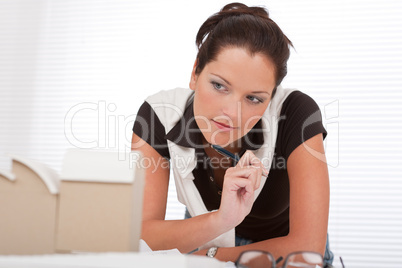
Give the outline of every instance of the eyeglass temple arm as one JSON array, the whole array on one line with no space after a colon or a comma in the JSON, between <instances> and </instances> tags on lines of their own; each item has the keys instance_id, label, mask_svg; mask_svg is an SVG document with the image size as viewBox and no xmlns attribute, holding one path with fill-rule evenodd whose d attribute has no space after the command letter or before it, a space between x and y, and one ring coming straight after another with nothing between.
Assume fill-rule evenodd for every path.
<instances>
[{"instance_id":1,"label":"eyeglass temple arm","mask_svg":"<svg viewBox=\"0 0 402 268\"><path fill-rule=\"evenodd\" d=\"M325 263L324 268L332 268L335 267L330 264L326 264ZM342 266L342 268L345 268L342 257L340 257L340 262Z\"/></svg>"},{"instance_id":2,"label":"eyeglass temple arm","mask_svg":"<svg viewBox=\"0 0 402 268\"><path fill-rule=\"evenodd\" d=\"M282 256L281 256L274 262L277 264L284 259L283 258Z\"/></svg>"}]
</instances>

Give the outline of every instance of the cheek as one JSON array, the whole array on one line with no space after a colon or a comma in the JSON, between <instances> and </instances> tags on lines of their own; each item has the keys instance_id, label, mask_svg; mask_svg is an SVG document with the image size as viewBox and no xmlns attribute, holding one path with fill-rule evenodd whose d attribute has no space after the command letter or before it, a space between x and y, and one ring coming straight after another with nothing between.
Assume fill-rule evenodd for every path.
<instances>
[{"instance_id":1,"label":"cheek","mask_svg":"<svg viewBox=\"0 0 402 268\"><path fill-rule=\"evenodd\" d=\"M203 90L199 90L197 96L199 104L200 104L205 107L207 108L210 104L211 98L210 94L209 94Z\"/></svg>"},{"instance_id":2,"label":"cheek","mask_svg":"<svg viewBox=\"0 0 402 268\"><path fill-rule=\"evenodd\" d=\"M248 133L261 118L264 113L265 109L255 112L257 111L252 112L251 109L250 110L242 114L242 134L244 135Z\"/></svg>"},{"instance_id":3,"label":"cheek","mask_svg":"<svg viewBox=\"0 0 402 268\"><path fill-rule=\"evenodd\" d=\"M198 88L196 92L195 91L194 102L194 115L198 126L202 131L206 131L206 132L210 131L211 126L209 121L213 116L214 114L213 109L215 105L212 100L211 96L204 90Z\"/></svg>"},{"instance_id":4,"label":"cheek","mask_svg":"<svg viewBox=\"0 0 402 268\"><path fill-rule=\"evenodd\" d=\"M199 88L198 91L196 91L194 99L195 111L197 111L198 115L202 115L207 116L213 114L213 111L217 109L219 106L219 100L212 92L207 89L203 89Z\"/></svg>"}]
</instances>

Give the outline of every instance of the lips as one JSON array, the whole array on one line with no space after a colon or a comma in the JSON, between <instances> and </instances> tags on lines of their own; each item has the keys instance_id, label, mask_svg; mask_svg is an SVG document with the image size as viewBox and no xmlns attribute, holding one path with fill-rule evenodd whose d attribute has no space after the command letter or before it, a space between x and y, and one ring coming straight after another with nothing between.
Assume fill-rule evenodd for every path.
<instances>
[{"instance_id":1,"label":"lips","mask_svg":"<svg viewBox=\"0 0 402 268\"><path fill-rule=\"evenodd\" d=\"M212 120L213 123L220 129L224 131L230 131L236 128L231 126L230 126L223 123Z\"/></svg>"}]
</instances>

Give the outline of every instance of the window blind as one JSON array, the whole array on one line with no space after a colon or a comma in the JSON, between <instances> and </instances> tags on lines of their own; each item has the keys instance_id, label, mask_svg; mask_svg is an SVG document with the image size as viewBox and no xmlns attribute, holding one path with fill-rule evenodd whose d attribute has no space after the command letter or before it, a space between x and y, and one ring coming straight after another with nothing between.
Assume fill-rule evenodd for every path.
<instances>
[{"instance_id":1,"label":"window blind","mask_svg":"<svg viewBox=\"0 0 402 268\"><path fill-rule=\"evenodd\" d=\"M0 122L0 168L7 169L11 166L8 153L32 158L60 170L65 149L73 147L90 147L128 150L131 137L131 128L137 110L146 97L160 90L187 86L196 53L194 42L197 29L207 17L221 8L227 1L143 1L105 0L101 1L15 0L1 0L0 5ZM402 169L400 164L402 157L402 111L399 106L402 99L402 18L402 2L396 0L374 1L320 1L316 0L296 1L274 1L243 1L250 5L264 5L269 9L271 16L281 27L295 45L289 64L289 72L282 85L297 88L313 97L321 108L325 125L329 133L326 142L326 147L331 184L331 200L329 230L331 246L336 256L335 265L339 266L338 256L342 256L347 267L399 267L402 260ZM171 179L166 219L183 218L184 208L177 200Z\"/></svg>"}]
</instances>

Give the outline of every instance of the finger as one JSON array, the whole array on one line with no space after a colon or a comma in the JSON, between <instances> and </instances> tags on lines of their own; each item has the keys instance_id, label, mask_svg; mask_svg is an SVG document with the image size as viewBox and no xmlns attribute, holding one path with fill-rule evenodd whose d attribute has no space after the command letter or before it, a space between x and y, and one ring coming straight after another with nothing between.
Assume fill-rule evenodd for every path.
<instances>
[{"instance_id":1,"label":"finger","mask_svg":"<svg viewBox=\"0 0 402 268\"><path fill-rule=\"evenodd\" d=\"M237 167L244 167L249 166L250 160L250 153L252 153L251 151L247 150L240 159L236 166Z\"/></svg>"},{"instance_id":2,"label":"finger","mask_svg":"<svg viewBox=\"0 0 402 268\"><path fill-rule=\"evenodd\" d=\"M262 175L267 176L268 176L268 172L267 170L258 157L256 157L251 151L247 151L249 152L249 162L251 166L257 167L262 169Z\"/></svg>"},{"instance_id":3,"label":"finger","mask_svg":"<svg viewBox=\"0 0 402 268\"><path fill-rule=\"evenodd\" d=\"M226 187L224 188L230 192L236 191L237 192L241 194L241 196L243 196L248 193L253 193L254 191L253 182L250 180L243 178L235 177L230 180L231 181L226 181Z\"/></svg>"},{"instance_id":4,"label":"finger","mask_svg":"<svg viewBox=\"0 0 402 268\"><path fill-rule=\"evenodd\" d=\"M252 182L248 180L245 184L244 187L239 188L238 190L238 194L241 198L241 199L247 203L247 204L252 205L254 198L254 190L253 183L250 183ZM239 179L239 180L237 183L241 184L244 179L243 180Z\"/></svg>"},{"instance_id":5,"label":"finger","mask_svg":"<svg viewBox=\"0 0 402 268\"><path fill-rule=\"evenodd\" d=\"M268 171L264 166L258 157L257 157L249 150L247 150L242 157L236 166L237 167L241 167L252 166L257 168L261 168L263 177L264 176L268 176Z\"/></svg>"},{"instance_id":6,"label":"finger","mask_svg":"<svg viewBox=\"0 0 402 268\"><path fill-rule=\"evenodd\" d=\"M249 167L239 168L234 168L228 169L225 175L225 181L233 180L235 178L241 178L246 179L251 181L255 189L259 188L261 180L261 169L251 166L247 166Z\"/></svg>"},{"instance_id":7,"label":"finger","mask_svg":"<svg viewBox=\"0 0 402 268\"><path fill-rule=\"evenodd\" d=\"M226 176L239 177L248 178L254 174L258 174L258 172L261 172L261 169L251 166L248 166L244 167L239 167L231 168L227 169L226 173L225 174L225 178Z\"/></svg>"},{"instance_id":8,"label":"finger","mask_svg":"<svg viewBox=\"0 0 402 268\"><path fill-rule=\"evenodd\" d=\"M261 178L264 174L259 167L250 166L249 168L253 168L252 169L256 170L256 174L255 187L257 190L260 186L261 180Z\"/></svg>"}]
</instances>

